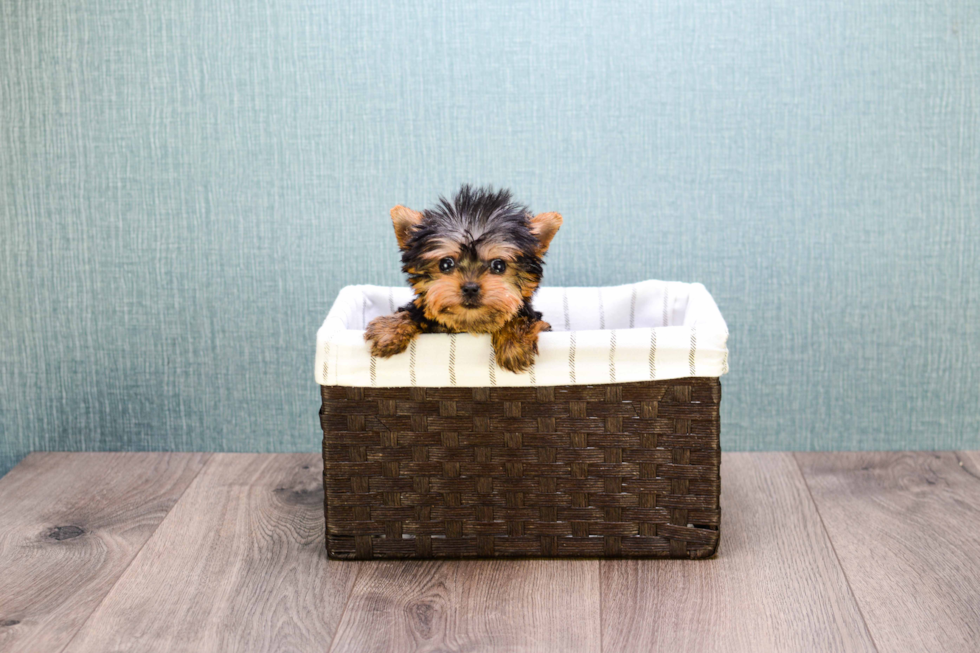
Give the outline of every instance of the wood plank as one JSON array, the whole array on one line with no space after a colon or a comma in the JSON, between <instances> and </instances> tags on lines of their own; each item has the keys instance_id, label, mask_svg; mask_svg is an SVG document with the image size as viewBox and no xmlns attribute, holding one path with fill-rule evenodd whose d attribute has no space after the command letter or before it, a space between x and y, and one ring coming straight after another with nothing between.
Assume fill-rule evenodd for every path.
<instances>
[{"instance_id":1,"label":"wood plank","mask_svg":"<svg viewBox=\"0 0 980 653\"><path fill-rule=\"evenodd\" d=\"M973 454L912 452L869 453L797 454L797 458L879 651L977 651L980 646L980 456Z\"/></svg>"},{"instance_id":2,"label":"wood plank","mask_svg":"<svg viewBox=\"0 0 980 653\"><path fill-rule=\"evenodd\" d=\"M701 561L602 561L603 650L608 651L750 651L872 651L873 645L792 454L783 453L742 453L722 455L722 521L719 554L713 559Z\"/></svg>"},{"instance_id":3,"label":"wood plank","mask_svg":"<svg viewBox=\"0 0 980 653\"><path fill-rule=\"evenodd\" d=\"M208 454L162 453L35 453L27 457L0 481L0 651L60 651L99 604L204 465Z\"/></svg>"},{"instance_id":4,"label":"wood plank","mask_svg":"<svg viewBox=\"0 0 980 653\"><path fill-rule=\"evenodd\" d=\"M600 651L599 568L596 560L473 560L461 561L364 562L334 643L332 651L434 651L438 650L481 651Z\"/></svg>"},{"instance_id":5,"label":"wood plank","mask_svg":"<svg viewBox=\"0 0 980 653\"><path fill-rule=\"evenodd\" d=\"M322 463L317 454L215 454L69 647L68 651L138 650L143 651L296 651L327 650L357 569L357 563L328 561L324 547Z\"/></svg>"}]
</instances>

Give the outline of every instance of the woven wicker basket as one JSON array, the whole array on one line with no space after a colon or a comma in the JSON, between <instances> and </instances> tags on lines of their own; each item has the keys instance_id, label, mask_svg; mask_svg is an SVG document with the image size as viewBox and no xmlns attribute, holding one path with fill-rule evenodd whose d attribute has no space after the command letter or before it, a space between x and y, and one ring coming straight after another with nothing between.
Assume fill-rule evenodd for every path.
<instances>
[{"instance_id":1,"label":"woven wicker basket","mask_svg":"<svg viewBox=\"0 0 980 653\"><path fill-rule=\"evenodd\" d=\"M489 343L469 336L425 335L404 354L385 360L370 358L362 339L363 327L372 316L393 310L395 290L370 287L345 288L318 336L317 378L321 386L327 553L333 558L612 557L708 558L716 552L720 521L719 376L727 370L727 328L704 286L648 282L608 289L546 289L541 294L546 318L564 308L565 332L541 334L537 379L567 379L568 384L537 385L534 377L495 370ZM578 317L568 311L597 290L600 329L584 330L592 316Z\"/></svg>"},{"instance_id":2,"label":"woven wicker basket","mask_svg":"<svg viewBox=\"0 0 980 653\"><path fill-rule=\"evenodd\" d=\"M333 558L445 558L569 556L705 558L715 553L719 536L719 418L720 384L717 378L687 378L643 383L525 388L385 388L321 387L327 551Z\"/></svg>"}]
</instances>

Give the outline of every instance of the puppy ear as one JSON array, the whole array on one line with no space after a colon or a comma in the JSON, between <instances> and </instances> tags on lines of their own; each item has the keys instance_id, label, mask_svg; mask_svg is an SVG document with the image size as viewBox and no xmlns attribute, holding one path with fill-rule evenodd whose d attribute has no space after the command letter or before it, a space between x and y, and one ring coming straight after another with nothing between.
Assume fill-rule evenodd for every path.
<instances>
[{"instance_id":1,"label":"puppy ear","mask_svg":"<svg viewBox=\"0 0 980 653\"><path fill-rule=\"evenodd\" d=\"M391 209L390 213L399 247L402 251L406 249L411 238L412 230L421 222L423 215L421 213L400 205Z\"/></svg>"},{"instance_id":2,"label":"puppy ear","mask_svg":"<svg viewBox=\"0 0 980 653\"><path fill-rule=\"evenodd\" d=\"M536 253L540 256L544 255L549 248L549 244L563 222L562 216L556 212L539 213L529 220L531 233L539 240L539 247Z\"/></svg>"}]
</instances>

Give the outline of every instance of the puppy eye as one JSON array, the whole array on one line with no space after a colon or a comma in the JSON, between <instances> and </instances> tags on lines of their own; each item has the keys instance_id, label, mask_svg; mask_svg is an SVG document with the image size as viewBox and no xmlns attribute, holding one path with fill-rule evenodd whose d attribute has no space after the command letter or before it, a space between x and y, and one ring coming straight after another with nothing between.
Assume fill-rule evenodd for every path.
<instances>
[{"instance_id":1,"label":"puppy eye","mask_svg":"<svg viewBox=\"0 0 980 653\"><path fill-rule=\"evenodd\" d=\"M455 262L451 257L447 257L440 260L439 265L439 271L445 274L451 272L455 267Z\"/></svg>"},{"instance_id":2,"label":"puppy eye","mask_svg":"<svg viewBox=\"0 0 980 653\"><path fill-rule=\"evenodd\" d=\"M497 274L503 274L506 269L506 264L503 260L499 259L495 259L490 262L490 269L492 273Z\"/></svg>"}]
</instances>

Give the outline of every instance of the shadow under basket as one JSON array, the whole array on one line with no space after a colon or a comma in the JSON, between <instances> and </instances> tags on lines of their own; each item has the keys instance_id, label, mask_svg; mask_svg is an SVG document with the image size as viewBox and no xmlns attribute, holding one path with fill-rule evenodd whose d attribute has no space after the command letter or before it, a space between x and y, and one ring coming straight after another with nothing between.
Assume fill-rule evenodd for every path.
<instances>
[{"instance_id":1,"label":"shadow under basket","mask_svg":"<svg viewBox=\"0 0 980 653\"><path fill-rule=\"evenodd\" d=\"M718 550L720 515L719 378L689 377L617 384L528 387L373 387L321 386L327 551L331 558L663 557L707 558Z\"/></svg>"}]
</instances>

